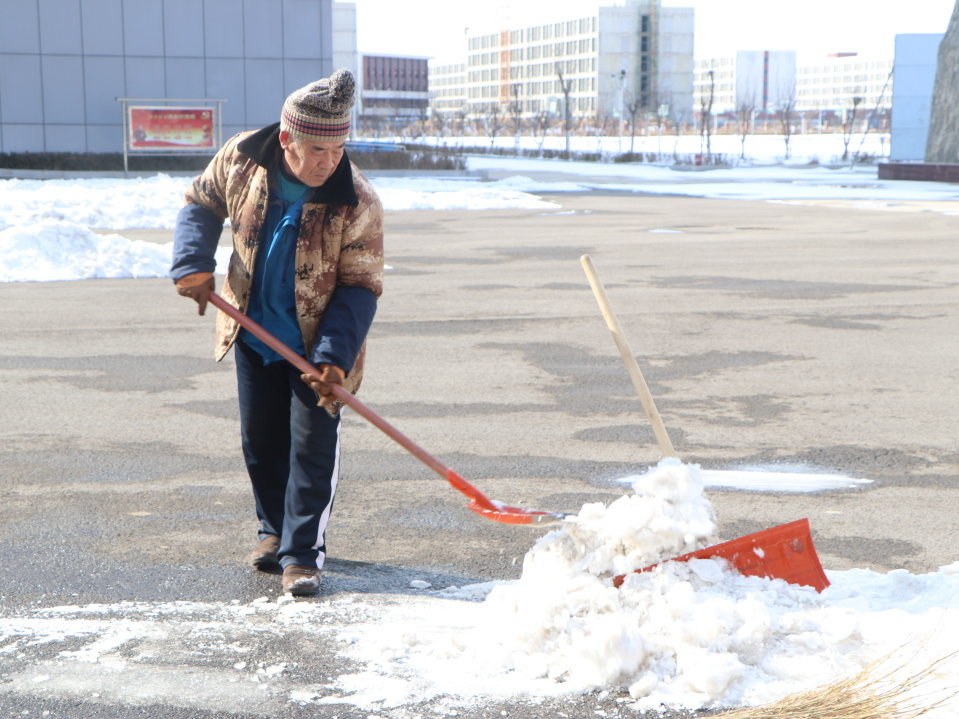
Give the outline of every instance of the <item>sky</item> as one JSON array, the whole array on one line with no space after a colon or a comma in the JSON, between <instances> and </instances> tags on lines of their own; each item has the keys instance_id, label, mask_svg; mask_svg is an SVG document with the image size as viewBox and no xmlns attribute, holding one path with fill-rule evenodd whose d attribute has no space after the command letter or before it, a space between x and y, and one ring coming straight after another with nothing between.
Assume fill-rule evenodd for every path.
<instances>
[{"instance_id":1,"label":"sky","mask_svg":"<svg viewBox=\"0 0 959 719\"><path fill-rule=\"evenodd\" d=\"M945 33L955 0L914 0L899 4L874 0L804 0L801 4L770 0L664 0L663 7L693 7L695 11L695 53L698 58L728 56L739 50L793 50L812 55L834 52L853 52L892 55L894 38L896 33ZM356 0L359 52L379 52L404 55L431 56L442 62L465 57L465 31L492 31L508 27L523 27L555 20L582 17L592 13L596 7L615 3L592 0L493 0L483 3L462 3L445 0L413 0L401 3L393 0Z\"/></svg>"}]
</instances>

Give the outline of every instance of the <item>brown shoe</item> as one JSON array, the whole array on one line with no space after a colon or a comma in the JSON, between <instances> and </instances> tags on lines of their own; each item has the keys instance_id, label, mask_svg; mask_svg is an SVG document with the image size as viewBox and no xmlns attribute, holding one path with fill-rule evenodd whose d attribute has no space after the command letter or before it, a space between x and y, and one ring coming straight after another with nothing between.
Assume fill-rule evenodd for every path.
<instances>
[{"instance_id":1,"label":"brown shoe","mask_svg":"<svg viewBox=\"0 0 959 719\"><path fill-rule=\"evenodd\" d=\"M250 559L253 566L259 569L268 569L274 567L278 564L278 560L277 556L280 543L279 537L272 535L266 535L259 543L252 553Z\"/></svg>"},{"instance_id":2,"label":"brown shoe","mask_svg":"<svg viewBox=\"0 0 959 719\"><path fill-rule=\"evenodd\" d=\"M296 596L315 594L319 590L321 575L319 568L303 565L292 564L285 567L283 571L282 584L284 593Z\"/></svg>"}]
</instances>

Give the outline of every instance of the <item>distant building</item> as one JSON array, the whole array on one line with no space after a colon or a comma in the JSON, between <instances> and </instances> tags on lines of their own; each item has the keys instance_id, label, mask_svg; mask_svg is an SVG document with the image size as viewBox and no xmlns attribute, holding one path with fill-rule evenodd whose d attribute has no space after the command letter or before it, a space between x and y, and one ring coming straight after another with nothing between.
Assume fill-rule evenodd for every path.
<instances>
[{"instance_id":1,"label":"distant building","mask_svg":"<svg viewBox=\"0 0 959 719\"><path fill-rule=\"evenodd\" d=\"M792 51L738 51L735 57L716 58L696 61L695 81L696 109L699 113L708 106L714 115L734 113L743 108L759 113L779 110L785 101L795 105L797 88L796 79L796 53Z\"/></svg>"},{"instance_id":2,"label":"distant building","mask_svg":"<svg viewBox=\"0 0 959 719\"><path fill-rule=\"evenodd\" d=\"M836 53L812 62L806 61L797 68L797 86L798 98L797 109L801 111L831 111L840 115L849 111L855 103L859 117L878 109L886 114L892 106L892 81L893 59L873 57L852 53Z\"/></svg>"},{"instance_id":3,"label":"distant building","mask_svg":"<svg viewBox=\"0 0 959 719\"><path fill-rule=\"evenodd\" d=\"M737 74L736 57L721 57L695 61L694 77L694 100L696 113L708 111L715 115L734 112L737 102Z\"/></svg>"},{"instance_id":4,"label":"distant building","mask_svg":"<svg viewBox=\"0 0 959 719\"><path fill-rule=\"evenodd\" d=\"M708 100L711 87L713 97L712 114L722 121L732 121L739 109L752 107L756 114L776 114L788 103L799 118L812 128L819 127L820 123L840 125L855 106L858 118L871 116L885 122L892 105L892 59L871 58L852 53L838 53L813 59L808 57L798 60L796 51L739 51L735 57L714 58L697 61L695 77L696 112L700 113Z\"/></svg>"},{"instance_id":5,"label":"distant building","mask_svg":"<svg viewBox=\"0 0 959 719\"><path fill-rule=\"evenodd\" d=\"M278 121L284 98L292 91L332 73L337 67L356 68L356 5L328 0L276 0L266 3L213 0L87 0L57 3L50 0L0 0L0 152L121 152L123 145L121 98L178 99L223 99L223 137Z\"/></svg>"},{"instance_id":6,"label":"distant building","mask_svg":"<svg viewBox=\"0 0 959 719\"><path fill-rule=\"evenodd\" d=\"M467 66L465 62L441 65L429 65L429 87L431 108L442 117L456 117L465 115L467 108Z\"/></svg>"},{"instance_id":7,"label":"distant building","mask_svg":"<svg viewBox=\"0 0 959 719\"><path fill-rule=\"evenodd\" d=\"M425 119L428 113L429 97L428 57L424 57L366 54L360 56L361 71L359 75L356 111L360 125L366 131L388 123L401 123L405 125L413 121Z\"/></svg>"},{"instance_id":8,"label":"distant building","mask_svg":"<svg viewBox=\"0 0 959 719\"><path fill-rule=\"evenodd\" d=\"M756 110L775 111L785 106L796 107L798 99L796 55L795 51L739 51L737 55L736 95L737 106L746 101Z\"/></svg>"},{"instance_id":9,"label":"distant building","mask_svg":"<svg viewBox=\"0 0 959 719\"><path fill-rule=\"evenodd\" d=\"M550 21L534 26L467 35L465 85L456 88L455 77L448 69L431 68L431 76L444 85L433 84L434 107L450 98L464 98L467 116L480 119L491 112L508 113L511 109L527 119L545 112L557 117L564 114L567 93L572 117L599 120L629 115L630 104L642 114L661 110L680 115L689 113L692 107L693 83L693 10L689 8L662 8L659 0L627 0L624 6L600 7L595 15Z\"/></svg>"}]
</instances>

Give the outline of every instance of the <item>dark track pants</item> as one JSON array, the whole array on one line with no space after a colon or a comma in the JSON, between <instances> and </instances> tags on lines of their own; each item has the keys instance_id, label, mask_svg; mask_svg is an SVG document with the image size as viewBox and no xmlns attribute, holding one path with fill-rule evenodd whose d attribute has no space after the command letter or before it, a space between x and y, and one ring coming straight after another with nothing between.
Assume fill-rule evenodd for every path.
<instances>
[{"instance_id":1,"label":"dark track pants","mask_svg":"<svg viewBox=\"0 0 959 719\"><path fill-rule=\"evenodd\" d=\"M316 394L300 379L301 372L284 360L264 365L262 356L238 340L235 351L243 453L251 481L260 528L258 536L275 535L281 538L279 557L280 565L300 564L322 568L326 553L325 532L333 502L339 471L339 416L333 418L322 408L318 407Z\"/></svg>"}]
</instances>

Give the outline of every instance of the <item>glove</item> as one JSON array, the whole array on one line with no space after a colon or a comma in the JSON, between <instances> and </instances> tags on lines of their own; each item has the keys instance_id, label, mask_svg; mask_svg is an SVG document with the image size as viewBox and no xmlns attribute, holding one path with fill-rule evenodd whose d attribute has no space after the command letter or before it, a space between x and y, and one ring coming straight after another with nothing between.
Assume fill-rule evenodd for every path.
<instances>
[{"instance_id":1,"label":"glove","mask_svg":"<svg viewBox=\"0 0 959 719\"><path fill-rule=\"evenodd\" d=\"M345 376L345 372L337 366L326 363L322 363L317 366L320 371L320 379L311 374L302 374L300 379L316 392L319 397L318 405L322 407L327 407L338 401L332 392L331 385L336 384L342 386Z\"/></svg>"},{"instance_id":2,"label":"glove","mask_svg":"<svg viewBox=\"0 0 959 719\"><path fill-rule=\"evenodd\" d=\"M178 293L182 296L194 299L199 306L198 311L198 315L204 315L209 296L209 294L215 290L215 282L212 273L206 272L198 272L187 275L176 281Z\"/></svg>"}]
</instances>

